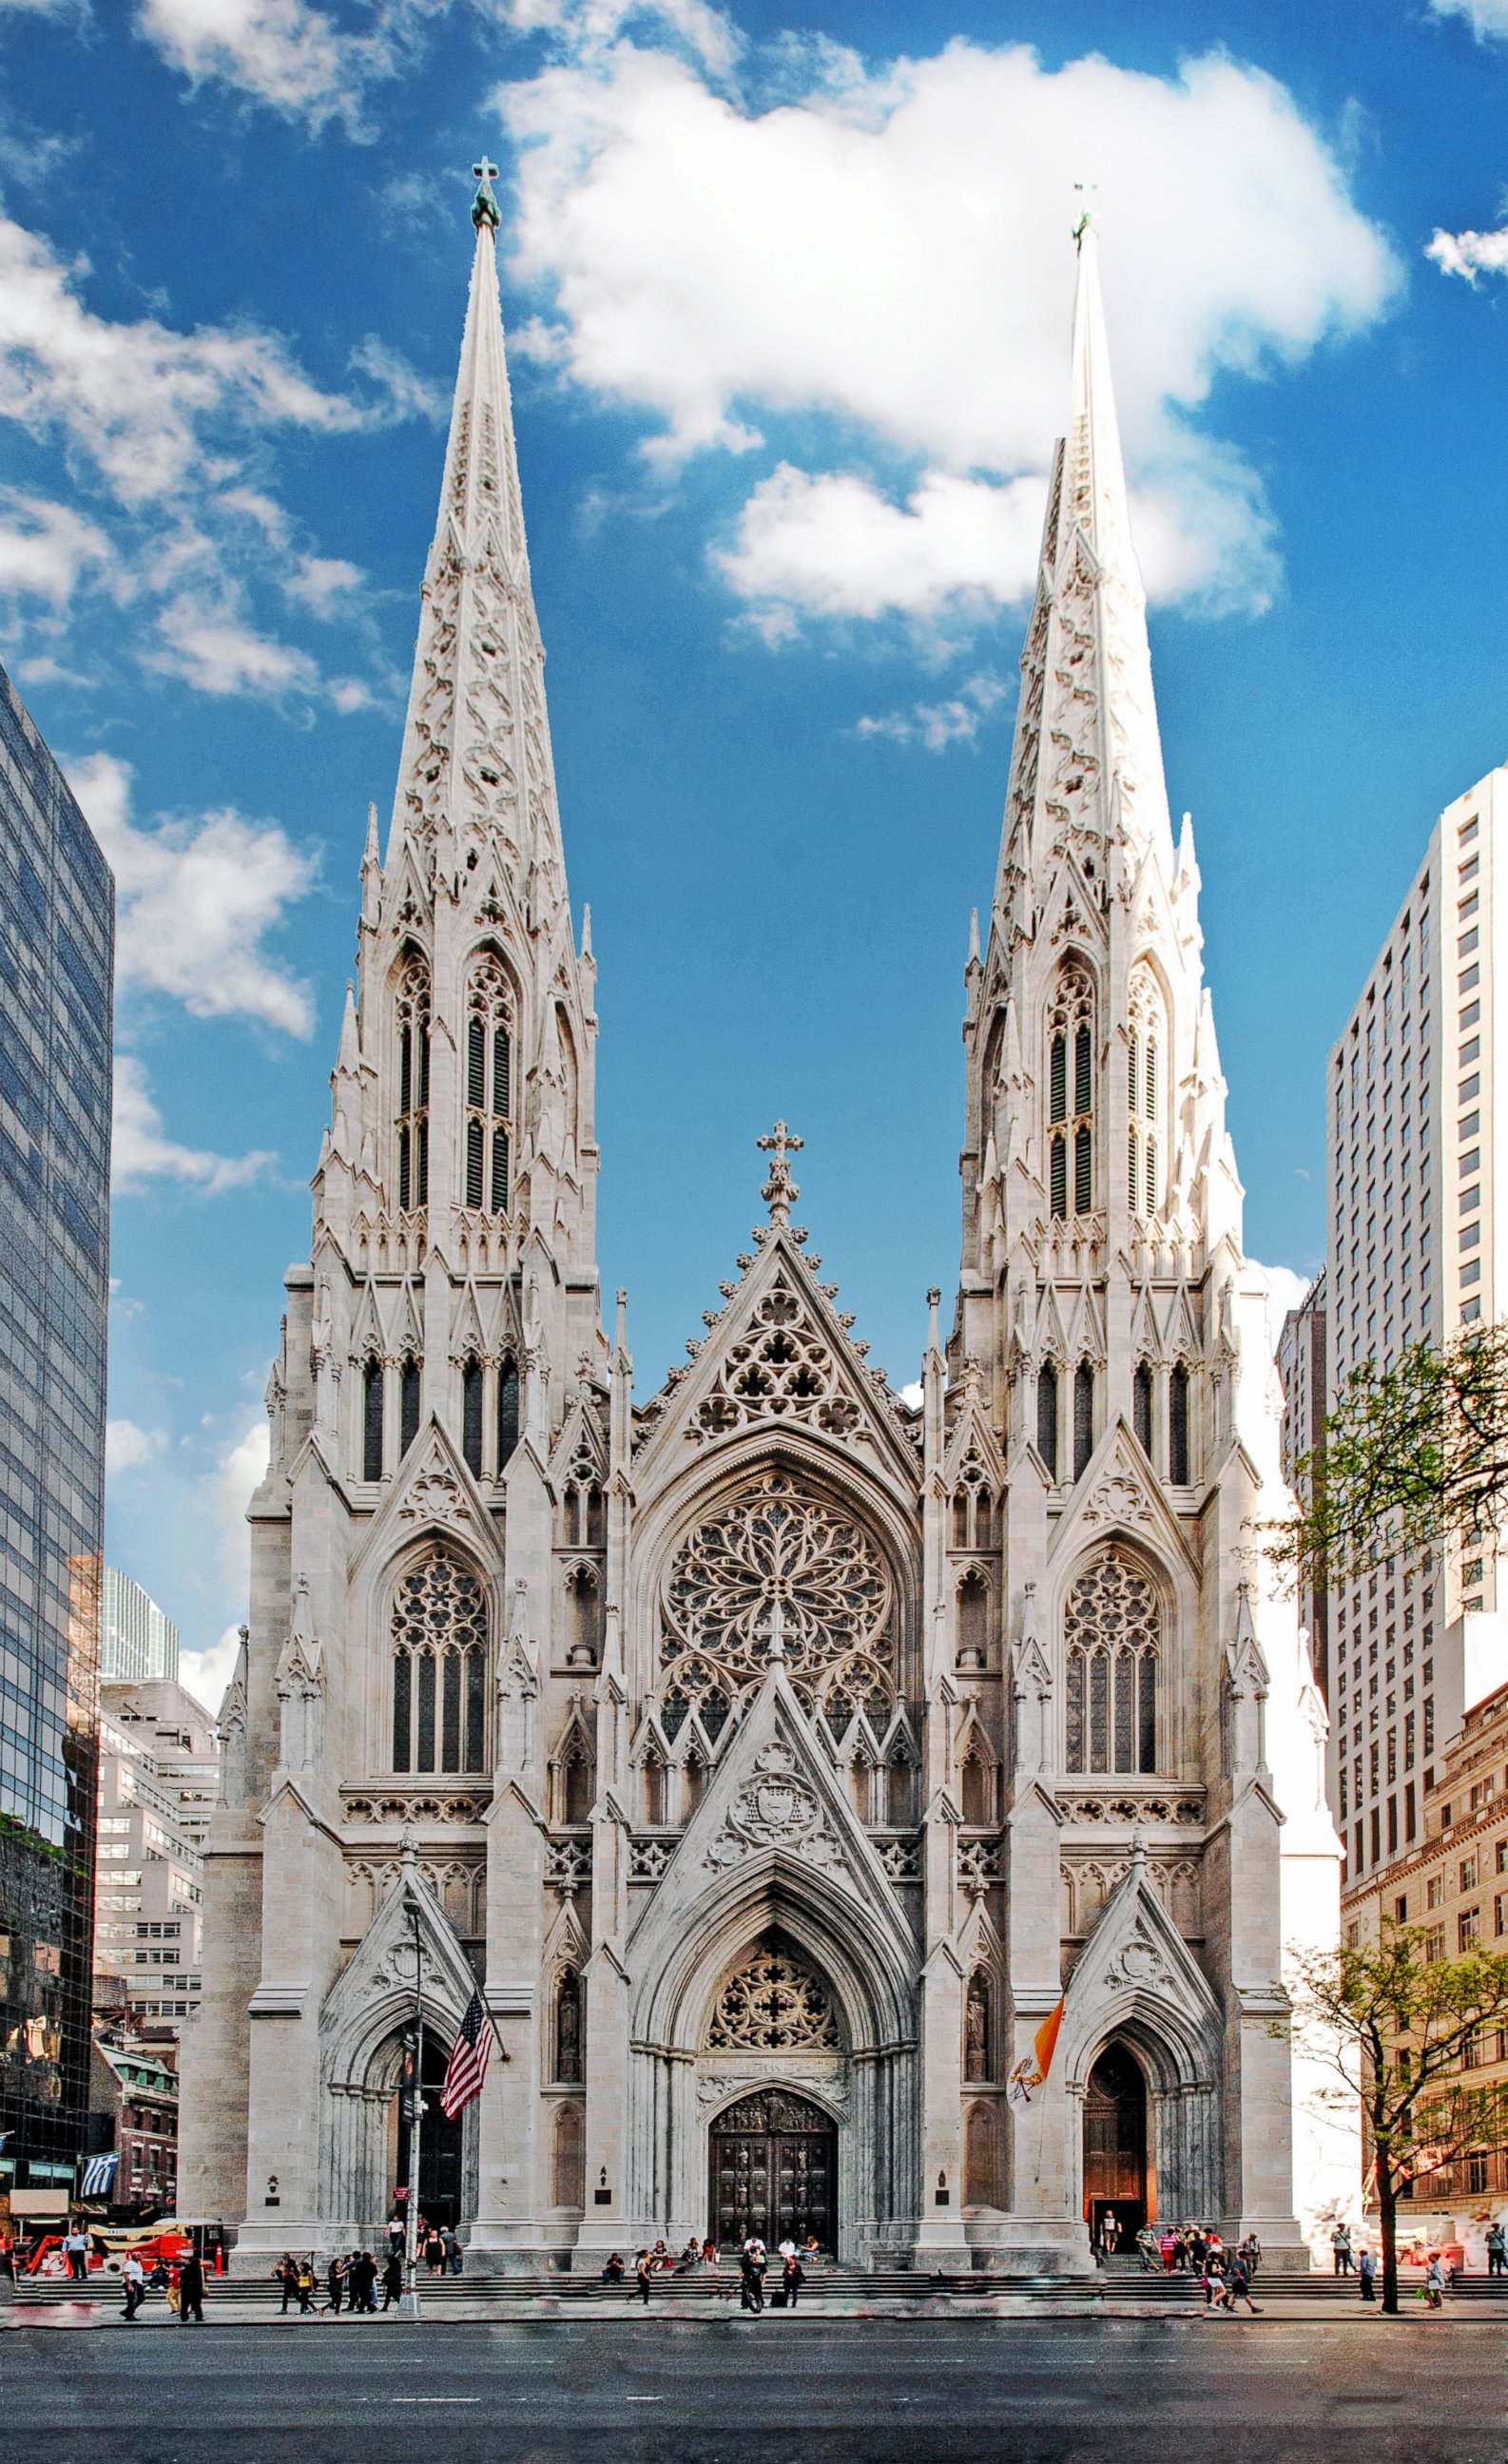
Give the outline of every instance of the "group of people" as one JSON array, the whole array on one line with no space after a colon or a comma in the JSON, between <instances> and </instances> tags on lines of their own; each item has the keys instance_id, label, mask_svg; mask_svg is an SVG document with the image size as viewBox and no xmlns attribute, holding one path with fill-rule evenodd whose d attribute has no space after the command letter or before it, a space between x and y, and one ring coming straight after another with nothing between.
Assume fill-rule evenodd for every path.
<instances>
[{"instance_id":1,"label":"group of people","mask_svg":"<svg viewBox=\"0 0 1508 2464\"><path fill-rule=\"evenodd\" d=\"M1190 2224L1182 2226L1141 2227L1134 2239L1143 2272L1186 2273L1205 2277L1212 2256L1224 2272L1235 2258L1245 2265L1249 2278L1254 2276L1261 2263L1261 2248L1256 2233L1249 2233L1233 2250L1228 2250L1217 2230Z\"/></svg>"},{"instance_id":2,"label":"group of people","mask_svg":"<svg viewBox=\"0 0 1508 2464\"><path fill-rule=\"evenodd\" d=\"M322 2315L339 2316L344 2303L353 2314L372 2315L378 2311L377 2291L383 2291L382 2310L388 2310L400 2299L405 2286L402 2251L389 2251L386 2265L380 2269L375 2255L363 2248L344 2255L332 2255L322 2271L325 2298ZM315 2315L320 2309L321 2272L312 2254L298 2258L286 2251L272 2272L282 2292L281 2311L284 2316L295 2304L299 2315Z\"/></svg>"},{"instance_id":3,"label":"group of people","mask_svg":"<svg viewBox=\"0 0 1508 2464\"><path fill-rule=\"evenodd\" d=\"M192 2253L172 2266L160 2259L148 2275L136 2252L128 2252L121 2268L124 2304L121 2316L126 2323L137 2323L137 2315L150 2289L163 2289L170 2307L176 2310L180 2324L205 2323L205 2275L201 2260Z\"/></svg>"},{"instance_id":4,"label":"group of people","mask_svg":"<svg viewBox=\"0 0 1508 2464\"><path fill-rule=\"evenodd\" d=\"M663 2238L636 2253L633 2264L634 2287L643 2305L648 2306L655 2275L683 2276L702 2268L719 2269L719 2251L712 2240L692 2236L679 2255L673 2254ZM794 2309L807 2276L804 2262L821 2255L821 2246L814 2234L809 2234L801 2247L789 2235L778 2244L779 2283L770 2296L771 2306ZM741 2310L758 2314L765 2308L765 2288L772 2262L763 2237L752 2233L743 2241L738 2255ZM622 2285L628 2273L622 2255L614 2252L602 2270L603 2282Z\"/></svg>"}]
</instances>

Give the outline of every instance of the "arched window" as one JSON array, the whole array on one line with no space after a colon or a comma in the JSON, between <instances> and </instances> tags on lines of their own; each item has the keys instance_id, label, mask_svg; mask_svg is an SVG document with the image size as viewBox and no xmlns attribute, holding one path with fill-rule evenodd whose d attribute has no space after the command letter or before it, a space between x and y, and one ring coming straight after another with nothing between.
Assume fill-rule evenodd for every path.
<instances>
[{"instance_id":1,"label":"arched window","mask_svg":"<svg viewBox=\"0 0 1508 2464\"><path fill-rule=\"evenodd\" d=\"M1113 1546L1076 1577L1065 1609L1066 1765L1070 1772L1154 1772L1157 1768L1157 1686L1162 1617L1151 1578Z\"/></svg>"},{"instance_id":2,"label":"arched window","mask_svg":"<svg viewBox=\"0 0 1508 2464\"><path fill-rule=\"evenodd\" d=\"M475 973L468 1000L466 1060L466 1203L469 1208L505 1214L509 1201L512 1139L512 1015L508 984L500 964L489 955Z\"/></svg>"},{"instance_id":3,"label":"arched window","mask_svg":"<svg viewBox=\"0 0 1508 2464\"><path fill-rule=\"evenodd\" d=\"M642 1771L644 1819L646 1826L652 1828L663 1827L665 1820L665 1768L657 1754L652 1752L646 1757Z\"/></svg>"},{"instance_id":4,"label":"arched window","mask_svg":"<svg viewBox=\"0 0 1508 2464\"><path fill-rule=\"evenodd\" d=\"M1080 1360L1076 1370L1074 1384L1074 1479L1078 1479L1087 1467L1094 1448L1094 1374L1092 1366L1087 1360Z\"/></svg>"},{"instance_id":5,"label":"arched window","mask_svg":"<svg viewBox=\"0 0 1508 2464\"><path fill-rule=\"evenodd\" d=\"M497 1407L498 1427L497 1468L500 1474L516 1450L520 1433L520 1379L517 1366L511 1357L503 1360L499 1370Z\"/></svg>"},{"instance_id":6,"label":"arched window","mask_svg":"<svg viewBox=\"0 0 1508 2464\"><path fill-rule=\"evenodd\" d=\"M1056 1220L1067 1218L1071 1204L1076 1215L1090 1212L1094 1194L1093 1128L1095 1079L1093 986L1083 967L1071 961L1060 970L1048 1016L1048 1113L1051 1135L1048 1150L1050 1213Z\"/></svg>"},{"instance_id":7,"label":"arched window","mask_svg":"<svg viewBox=\"0 0 1508 2464\"><path fill-rule=\"evenodd\" d=\"M1139 1363L1135 1373L1133 1390L1133 1422L1136 1436L1143 1450L1150 1456L1152 1444L1153 1376L1150 1365L1144 1360Z\"/></svg>"},{"instance_id":8,"label":"arched window","mask_svg":"<svg viewBox=\"0 0 1508 2464\"><path fill-rule=\"evenodd\" d=\"M406 1454L418 1433L421 1397L421 1376L419 1363L410 1356L403 1361L400 1377L400 1454Z\"/></svg>"},{"instance_id":9,"label":"arched window","mask_svg":"<svg viewBox=\"0 0 1508 2464\"><path fill-rule=\"evenodd\" d=\"M567 1967L561 1971L556 1987L554 2014L553 2077L559 2084L578 2084L584 2078L583 2052L583 2002L581 1978L575 1968Z\"/></svg>"},{"instance_id":10,"label":"arched window","mask_svg":"<svg viewBox=\"0 0 1508 2464\"><path fill-rule=\"evenodd\" d=\"M363 1375L363 1478L367 1481L379 1481L383 1475L385 1392L385 1370L381 1359L373 1358L366 1363Z\"/></svg>"},{"instance_id":11,"label":"arched window","mask_svg":"<svg viewBox=\"0 0 1508 2464\"><path fill-rule=\"evenodd\" d=\"M397 1006L399 1099L396 1118L398 1202L401 1211L427 1206L430 1073L430 990L428 967L416 955L407 961L399 984Z\"/></svg>"},{"instance_id":12,"label":"arched window","mask_svg":"<svg viewBox=\"0 0 1508 2464\"><path fill-rule=\"evenodd\" d=\"M1189 1384L1187 1369L1181 1362L1172 1371L1169 1382L1168 1408L1168 1477L1175 1485L1186 1485L1190 1477L1189 1422Z\"/></svg>"},{"instance_id":13,"label":"arched window","mask_svg":"<svg viewBox=\"0 0 1508 2464\"><path fill-rule=\"evenodd\" d=\"M971 2082L987 2082L992 2076L991 2017L988 1981L983 1969L976 1969L969 1978L965 2006L965 2079Z\"/></svg>"},{"instance_id":14,"label":"arched window","mask_svg":"<svg viewBox=\"0 0 1508 2464\"><path fill-rule=\"evenodd\" d=\"M1155 1130L1158 1119L1160 1042L1164 1033L1161 994L1151 969L1143 961L1133 969L1129 992L1131 1026L1128 1048L1128 1092L1130 1122L1128 1136L1128 1200L1131 1213L1151 1217L1157 1210L1159 1194Z\"/></svg>"},{"instance_id":15,"label":"arched window","mask_svg":"<svg viewBox=\"0 0 1508 2464\"><path fill-rule=\"evenodd\" d=\"M855 1815L861 1823L868 1824L871 1819L871 1766L860 1750L854 1754L849 1769L850 1794Z\"/></svg>"},{"instance_id":16,"label":"arched window","mask_svg":"<svg viewBox=\"0 0 1508 2464\"><path fill-rule=\"evenodd\" d=\"M392 1611L392 1767L395 1771L480 1771L484 1767L487 1641L487 1615L484 1589L477 1575L445 1548L436 1545L400 1579Z\"/></svg>"},{"instance_id":17,"label":"arched window","mask_svg":"<svg viewBox=\"0 0 1508 2464\"><path fill-rule=\"evenodd\" d=\"M483 1402L483 1375L481 1363L473 1356L465 1361L462 1371L462 1451L465 1462L475 1477L480 1478L482 1469Z\"/></svg>"},{"instance_id":18,"label":"arched window","mask_svg":"<svg viewBox=\"0 0 1508 2464\"><path fill-rule=\"evenodd\" d=\"M579 2099L560 2101L557 2107L554 2129L553 2168L553 2203L557 2208L579 2209L585 2205L585 2122Z\"/></svg>"},{"instance_id":19,"label":"arched window","mask_svg":"<svg viewBox=\"0 0 1508 2464\"><path fill-rule=\"evenodd\" d=\"M1045 1361L1038 1373L1036 1387L1036 1445L1051 1478L1056 1481L1058 1464L1058 1376L1055 1365Z\"/></svg>"},{"instance_id":20,"label":"arched window","mask_svg":"<svg viewBox=\"0 0 1508 2464\"><path fill-rule=\"evenodd\" d=\"M699 1755L693 1751L688 1754L682 1769L682 1797L684 1817L688 1820L701 1801L706 1786L706 1769Z\"/></svg>"}]
</instances>

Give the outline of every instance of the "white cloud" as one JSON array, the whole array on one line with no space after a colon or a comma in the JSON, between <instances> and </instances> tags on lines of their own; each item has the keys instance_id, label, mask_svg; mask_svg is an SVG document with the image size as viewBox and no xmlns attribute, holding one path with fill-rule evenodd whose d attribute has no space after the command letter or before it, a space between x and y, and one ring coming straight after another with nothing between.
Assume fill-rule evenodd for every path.
<instances>
[{"instance_id":1,"label":"white cloud","mask_svg":"<svg viewBox=\"0 0 1508 2464\"><path fill-rule=\"evenodd\" d=\"M162 647L147 662L182 676L201 691L214 696L260 694L277 699L290 693L312 693L321 684L318 664L303 650L272 639L240 621L232 604L213 605L189 593L169 602L157 619Z\"/></svg>"},{"instance_id":2,"label":"white cloud","mask_svg":"<svg viewBox=\"0 0 1508 2464\"><path fill-rule=\"evenodd\" d=\"M141 829L129 818L130 766L104 752L67 763L67 775L117 879L117 983L170 995L199 1018L246 1016L302 1039L312 1033L315 1013L309 987L281 969L265 948L265 938L283 921L287 909L310 891L318 874L318 857L297 848L277 823L246 820L231 808Z\"/></svg>"},{"instance_id":3,"label":"white cloud","mask_svg":"<svg viewBox=\"0 0 1508 2464\"><path fill-rule=\"evenodd\" d=\"M42 599L60 611L70 601L81 575L92 568L108 569L113 555L105 534L64 505L7 488L0 490L0 597Z\"/></svg>"},{"instance_id":4,"label":"white cloud","mask_svg":"<svg viewBox=\"0 0 1508 2464\"><path fill-rule=\"evenodd\" d=\"M167 1440L163 1430L144 1430L127 1419L107 1420L105 1438L105 1470L107 1479L144 1467L162 1451Z\"/></svg>"},{"instance_id":5,"label":"white cloud","mask_svg":"<svg viewBox=\"0 0 1508 2464\"><path fill-rule=\"evenodd\" d=\"M401 359L371 340L355 358L364 384L352 392L326 389L310 378L277 334L208 323L182 334L156 317L115 320L93 314L84 296L88 265L64 263L45 238L0 213L0 419L15 422L58 466L51 495L0 496L0 595L27 593L88 628L91 665L111 659L122 643L146 664L211 694L315 695L323 690L318 662L304 649L272 638L246 596L250 583L294 582L322 563L285 511L267 478L273 441L283 430L320 439L370 431L431 409L428 387ZM125 613L105 628L90 623L101 586Z\"/></svg>"},{"instance_id":6,"label":"white cloud","mask_svg":"<svg viewBox=\"0 0 1508 2464\"><path fill-rule=\"evenodd\" d=\"M277 1160L271 1151L255 1151L236 1158L188 1147L166 1137L142 1062L133 1054L117 1052L115 1067L112 1187L116 1196L135 1192L157 1180L176 1181L214 1197L262 1177Z\"/></svg>"},{"instance_id":7,"label":"white cloud","mask_svg":"<svg viewBox=\"0 0 1508 2464\"><path fill-rule=\"evenodd\" d=\"M1508 0L1430 0L1431 13L1439 17L1460 16L1469 20L1479 40L1497 37L1508 40Z\"/></svg>"},{"instance_id":8,"label":"white cloud","mask_svg":"<svg viewBox=\"0 0 1508 2464\"><path fill-rule=\"evenodd\" d=\"M755 451L764 422L823 413L843 424L842 468L780 470L757 483L718 569L757 606L808 613L931 612L946 600L1023 595L1036 540L1023 543L1067 405L1073 165L1094 165L1120 402L1153 582L1165 596L1260 605L1274 586L1271 526L1253 472L1194 425L1219 374L1268 375L1384 314L1400 275L1385 239L1352 206L1340 162L1278 82L1216 53L1164 79L1087 57L1049 73L1029 50L956 41L932 59L863 65L787 46L780 105L746 108L681 56L622 41L603 52L586 48L497 96L507 128L521 146L515 268L554 299L528 338L564 378L655 421L648 450L663 461L700 451ZM876 454L869 473L856 472L855 432ZM915 474L896 488L898 454Z\"/></svg>"},{"instance_id":9,"label":"white cloud","mask_svg":"<svg viewBox=\"0 0 1508 2464\"><path fill-rule=\"evenodd\" d=\"M293 574L283 581L284 593L307 605L321 618L330 618L339 612L339 602L360 588L366 579L361 568L347 560L301 556Z\"/></svg>"},{"instance_id":10,"label":"white cloud","mask_svg":"<svg viewBox=\"0 0 1508 2464\"><path fill-rule=\"evenodd\" d=\"M731 72L743 48L743 37L725 13L700 0L499 0L500 15L516 32L554 33L575 57L599 55L609 49L628 25L654 23L711 71L722 77Z\"/></svg>"},{"instance_id":11,"label":"white cloud","mask_svg":"<svg viewBox=\"0 0 1508 2464\"><path fill-rule=\"evenodd\" d=\"M1284 1320L1288 1313L1298 1309L1312 1287L1313 1279L1283 1265L1262 1265L1250 1259L1248 1265L1266 1281L1265 1324L1269 1349L1275 1361Z\"/></svg>"},{"instance_id":12,"label":"white cloud","mask_svg":"<svg viewBox=\"0 0 1508 2464\"><path fill-rule=\"evenodd\" d=\"M180 1683L212 1718L217 1715L234 1673L240 1644L239 1632L235 1626L227 1627L212 1644L200 1651L180 1650Z\"/></svg>"},{"instance_id":13,"label":"white cloud","mask_svg":"<svg viewBox=\"0 0 1508 2464\"><path fill-rule=\"evenodd\" d=\"M328 14L301 0L142 0L138 20L140 30L168 62L196 84L213 79L224 82L317 129L336 116L356 126L366 86L375 77L393 75L398 61L382 29L365 35L346 34Z\"/></svg>"},{"instance_id":14,"label":"white cloud","mask_svg":"<svg viewBox=\"0 0 1508 2464\"><path fill-rule=\"evenodd\" d=\"M956 693L938 702L914 704L910 709L880 715L863 715L856 721L855 732L860 737L878 737L903 744L919 743L929 752L942 753L954 743L974 741L984 721L1007 699L1010 689L1004 678L983 671L965 679Z\"/></svg>"},{"instance_id":15,"label":"white cloud","mask_svg":"<svg viewBox=\"0 0 1508 2464\"><path fill-rule=\"evenodd\" d=\"M250 1538L245 1510L266 1472L270 1455L270 1426L265 1413L259 1413L223 1451L206 1485L224 1574L232 1590L242 1599L250 1593Z\"/></svg>"},{"instance_id":16,"label":"white cloud","mask_svg":"<svg viewBox=\"0 0 1508 2464\"><path fill-rule=\"evenodd\" d=\"M436 424L444 421L449 407L445 398L400 352L374 335L366 336L351 353L349 364L378 387L382 400L373 412L375 418L394 420L420 417Z\"/></svg>"},{"instance_id":17,"label":"white cloud","mask_svg":"<svg viewBox=\"0 0 1508 2464\"><path fill-rule=\"evenodd\" d=\"M1424 253L1444 273L1461 276L1475 285L1479 273L1498 273L1508 277L1508 225L1484 234L1470 229L1454 234L1437 228Z\"/></svg>"}]
</instances>

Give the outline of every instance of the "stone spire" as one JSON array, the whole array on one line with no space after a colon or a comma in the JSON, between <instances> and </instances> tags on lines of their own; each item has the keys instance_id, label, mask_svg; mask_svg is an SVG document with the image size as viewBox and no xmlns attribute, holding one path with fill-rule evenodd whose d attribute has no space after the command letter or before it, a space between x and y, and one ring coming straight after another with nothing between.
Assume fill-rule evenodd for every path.
<instances>
[{"instance_id":1,"label":"stone spire","mask_svg":"<svg viewBox=\"0 0 1508 2464\"><path fill-rule=\"evenodd\" d=\"M1103 874L1112 847L1123 838L1128 870L1135 871L1150 847L1171 878L1172 846L1145 621L1145 595L1134 550L1099 287L1097 231L1086 213L1077 231L1078 268L1073 329L1071 426L1054 455L1035 600L1028 630L996 901L996 914L1009 916L1034 881L1039 898L1054 858L1070 851Z\"/></svg>"},{"instance_id":2,"label":"stone spire","mask_svg":"<svg viewBox=\"0 0 1508 2464\"><path fill-rule=\"evenodd\" d=\"M565 873L543 679L544 655L532 596L496 264L497 206L491 188L492 166L483 157L472 216L477 234L436 525L425 571L422 611L386 869L390 878L399 849L408 845L424 888L459 897L463 873L482 866L517 900L526 930L553 922L565 899Z\"/></svg>"}]
</instances>

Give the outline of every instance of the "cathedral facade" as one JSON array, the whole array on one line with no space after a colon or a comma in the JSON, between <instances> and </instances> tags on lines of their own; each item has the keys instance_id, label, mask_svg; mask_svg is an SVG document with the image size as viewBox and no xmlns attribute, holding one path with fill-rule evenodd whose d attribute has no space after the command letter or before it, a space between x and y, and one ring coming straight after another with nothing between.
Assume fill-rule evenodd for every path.
<instances>
[{"instance_id":1,"label":"cathedral facade","mask_svg":"<svg viewBox=\"0 0 1508 2464\"><path fill-rule=\"evenodd\" d=\"M1323 1800L1324 1715L1293 1611L1265 1575L1254 1529L1283 1506L1265 1280L1248 1262L1201 941L1191 832L1173 842L1089 228L1080 233L1070 433L1057 450L1022 678L997 887L965 970L963 1268L950 1321L931 1298L918 1405L871 1366L794 1211L798 1141L780 1122L764 1140L763 1217L681 1367L635 1405L623 1295L605 1324L595 1254L594 960L568 905L494 262L496 210L487 183L390 833L363 861L358 989L347 996L305 1263L288 1270L243 1654L221 1714L225 1782L208 1848L203 2012L186 2045L181 2184L188 2210L238 2227L237 2264L374 2238L410 2167L399 2071L411 2035L432 2089L477 1982L497 2041L483 2093L452 2123L432 2095L420 2140L419 2204L497 2266L588 2266L644 2240L808 2233L853 2265L1083 2270L1094 2234L1194 2218L1297 2254L1295 2183L1317 2175L1282 1971L1287 1945L1335 1937L1340 1851Z\"/></svg>"}]
</instances>

